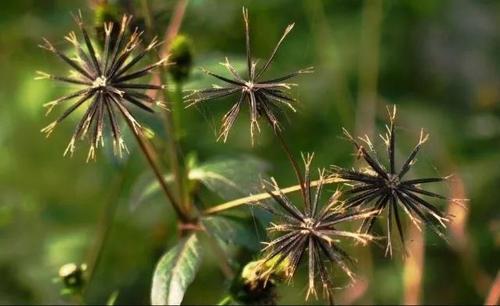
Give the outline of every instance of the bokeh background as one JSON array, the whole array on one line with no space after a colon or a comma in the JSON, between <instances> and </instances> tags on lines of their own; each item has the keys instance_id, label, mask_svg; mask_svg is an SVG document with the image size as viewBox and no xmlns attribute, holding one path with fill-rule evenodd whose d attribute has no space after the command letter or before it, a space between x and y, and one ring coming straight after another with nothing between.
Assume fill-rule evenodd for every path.
<instances>
[{"instance_id":1,"label":"bokeh background","mask_svg":"<svg viewBox=\"0 0 500 306\"><path fill-rule=\"evenodd\" d=\"M421 128L432 134L411 175L455 175L445 188L436 190L457 198L470 198L466 209L438 201L432 202L455 216L449 231L449 242L442 241L429 232L424 238L415 230L408 229L411 257L404 262L398 249L393 259L385 258L383 246L367 248L348 248L359 261L356 271L361 279L352 287L337 292L339 303L418 303L483 304L499 269L500 213L497 193L500 182L500 1L429 0L409 1L265 1L234 1L190 0L180 31L191 39L194 49L194 68L183 89L211 84L198 68L202 66L221 71L217 64L227 56L242 69L244 65L244 41L241 7L245 4L250 9L252 44L255 57L267 57L286 25L292 21L297 24L280 50L269 76L313 65L316 72L296 80L300 85L294 92L300 101L297 113L289 113L284 135L295 152L315 152L315 166L326 167L332 164L351 166L355 158L350 144L341 137L341 128L375 136L383 131L387 105L396 104L399 112L398 157L401 161L416 142ZM66 88L50 82L34 80L36 70L63 72L67 68L54 57L37 47L43 36L64 47L63 35L76 28L70 14L81 8L90 23L94 18L88 1L53 1L17 0L0 3L0 180L0 303L65 303L60 295L61 283L54 283L60 266L68 262L85 263L103 232L102 222L112 213L112 224L87 297L89 303L103 303L113 291L119 291L118 303L148 303L152 272L159 257L176 240L175 219L161 195L151 196L137 207L130 199L136 197L151 172L129 138L130 156L120 161L104 150L95 162L85 163L86 151L83 145L73 158L62 158L63 152L78 116L71 116L48 140L38 131L56 117L46 118L42 104L64 93ZM250 156L266 162L268 173L276 177L283 187L295 184L293 174L270 132L265 127L255 146L251 146L246 112L240 119L226 144L215 142L219 119L231 101L220 101L212 108L204 107L184 112L184 151L201 161L234 156ZM216 303L222 296L226 285L213 256L208 251L199 275L185 297L188 303ZM161 36L170 21L176 1L150 1L150 8L155 13L154 26ZM300 303L305 292L305 277L298 277L291 287L280 286L281 303ZM160 118L146 115L141 117L155 133L155 140L160 148L164 136ZM131 11L141 20L143 1L108 1L124 11ZM220 203L220 197L209 198ZM345 279L338 277L340 287Z\"/></svg>"}]
</instances>

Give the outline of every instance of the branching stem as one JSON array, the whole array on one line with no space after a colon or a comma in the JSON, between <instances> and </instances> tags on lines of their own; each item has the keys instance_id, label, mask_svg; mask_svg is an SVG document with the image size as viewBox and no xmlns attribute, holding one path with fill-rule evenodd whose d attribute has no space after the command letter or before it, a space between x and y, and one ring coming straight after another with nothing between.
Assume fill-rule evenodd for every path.
<instances>
[{"instance_id":1,"label":"branching stem","mask_svg":"<svg viewBox=\"0 0 500 306\"><path fill-rule=\"evenodd\" d=\"M217 205L214 206L207 209L203 212L204 215L208 215L217 214L246 204L255 203L267 199L271 198L270 194L266 192L258 194L249 196L248 197L240 198ZM296 185L281 189L281 191L285 194L302 190L301 185ZM342 180L338 178L332 177L333 178L328 178L323 181L323 184L331 184L335 183L342 182ZM320 180L316 180L311 182L311 187L317 186L320 182ZM273 191L272 194L278 195L277 192Z\"/></svg>"}]
</instances>

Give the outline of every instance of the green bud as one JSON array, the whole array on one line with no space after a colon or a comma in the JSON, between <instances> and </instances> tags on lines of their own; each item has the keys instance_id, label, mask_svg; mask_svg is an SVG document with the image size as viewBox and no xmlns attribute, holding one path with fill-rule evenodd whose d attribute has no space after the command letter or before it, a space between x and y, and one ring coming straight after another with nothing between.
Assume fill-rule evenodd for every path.
<instances>
[{"instance_id":1,"label":"green bud","mask_svg":"<svg viewBox=\"0 0 500 306\"><path fill-rule=\"evenodd\" d=\"M268 261L262 260L253 261L247 264L242 270L239 278L235 281L231 287L232 296L236 300L244 304L267 305L275 305L277 296L276 291L276 282L281 280L286 276L287 266L287 258L277 265L276 264L277 258Z\"/></svg>"},{"instance_id":2,"label":"green bud","mask_svg":"<svg viewBox=\"0 0 500 306\"><path fill-rule=\"evenodd\" d=\"M173 78L177 82L181 82L187 79L189 75L192 66L193 58L193 47L192 42L187 36L183 35L177 35L173 40L170 47L170 60L168 60L174 64L170 67L169 71Z\"/></svg>"},{"instance_id":3,"label":"green bud","mask_svg":"<svg viewBox=\"0 0 500 306\"><path fill-rule=\"evenodd\" d=\"M85 278L84 273L87 267L85 263L79 266L74 263L69 263L62 266L59 270L58 275L64 286L63 292L68 293L75 293L80 291L83 287L85 283Z\"/></svg>"}]
</instances>

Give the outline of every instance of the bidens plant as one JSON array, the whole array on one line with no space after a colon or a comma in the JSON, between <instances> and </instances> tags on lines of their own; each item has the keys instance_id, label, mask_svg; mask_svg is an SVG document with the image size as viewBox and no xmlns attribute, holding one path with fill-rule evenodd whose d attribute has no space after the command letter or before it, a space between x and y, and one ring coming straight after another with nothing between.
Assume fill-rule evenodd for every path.
<instances>
[{"instance_id":1,"label":"bidens plant","mask_svg":"<svg viewBox=\"0 0 500 306\"><path fill-rule=\"evenodd\" d=\"M294 77L314 71L310 67L279 76L263 78L293 25L289 25L266 61L261 65L252 57L248 11L243 7L243 20L246 45L246 73L242 76L226 57L224 64L229 73L229 77L203 70L222 83L211 88L190 90L184 98L169 91L165 83L170 73L178 90L188 77L192 59L191 40L183 35L174 40L178 24L171 27L160 52L153 52L161 43L155 38L149 43L144 43L142 36L156 37L151 24L143 29L131 29L131 16L123 16L120 24L104 22L104 39L93 40L80 15L75 17L81 35L71 32L65 38L74 48L73 55L67 55L45 39L42 47L54 54L73 69L72 74L66 77L39 72L39 78L59 81L76 86L75 91L46 104L49 113L55 106L75 100L59 118L41 131L49 135L60 122L80 108L85 108L65 153L72 154L78 141L90 136L88 159L94 159L98 148L105 144L105 131L109 129L115 153L121 157L125 147L119 117L124 119L155 175L157 183L176 213L179 223L178 243L160 258L153 275L151 298L153 304L180 304L188 287L194 280L205 252L214 252L227 279L232 283L221 303L274 304L280 299L274 288L282 282L290 283L301 265L307 268L307 287L305 298L318 297L318 283L327 302L334 303L334 288L346 285L334 283L333 271L336 267L347 274L349 280L355 280L356 261L339 243L346 239L363 246L374 240L384 238L374 234L372 230L375 219L387 211L386 254L392 254L392 224L394 219L404 249L404 224L401 220L405 215L417 226L428 225L442 237L449 218L430 202L432 198L449 199L425 189L421 185L443 181L448 177L436 177L412 179L406 178L427 135L422 133L419 142L399 169L395 155L396 107L389 112L390 120L384 140L387 146L388 166L384 166L377 158L369 138L357 139L344 132L368 167L357 170L331 166L331 171L318 170L318 180L311 180L313 154L303 157L304 167L300 167L293 151L285 140L280 117L285 107L295 112L295 100L289 91L294 84L288 81ZM244 165L250 161L235 161L232 169L224 174L213 164L199 164L183 155L178 128L183 124L181 113L187 111L178 105L188 108L226 97L235 97L234 103L222 119L222 125L217 140L226 141L236 119L247 105L250 116L250 130L252 145L261 119L270 125L279 145L288 159L297 179L298 185L281 189L273 178L264 181L262 193L256 194L246 183L236 187L244 197L204 208L197 183L205 184L208 189L220 195L224 188L236 188L231 177L245 171ZM135 108L153 113L156 105L164 106L160 99L173 111L164 113L170 172L162 171L162 160L133 113ZM230 257L227 246L232 244L254 249L253 259L240 262ZM245 219L227 216L228 210L249 206L262 212L253 216L259 222L247 223ZM269 237L261 236L260 247L256 250L246 233L253 231L259 226L266 229ZM175 50L173 66L167 67L168 50ZM299 191L301 201L294 201L288 194ZM209 249L201 248L202 240L209 245ZM358 223L362 224L358 231L351 229ZM333 192L327 185L338 187ZM177 12L184 13L181 6ZM89 270L95 270L95 263Z\"/></svg>"}]
</instances>

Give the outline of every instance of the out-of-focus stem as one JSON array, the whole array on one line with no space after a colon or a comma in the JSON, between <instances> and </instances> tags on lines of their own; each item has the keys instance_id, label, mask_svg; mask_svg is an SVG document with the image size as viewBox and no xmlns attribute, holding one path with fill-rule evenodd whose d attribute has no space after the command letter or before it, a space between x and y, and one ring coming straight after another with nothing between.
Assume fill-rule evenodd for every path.
<instances>
[{"instance_id":1,"label":"out-of-focus stem","mask_svg":"<svg viewBox=\"0 0 500 306\"><path fill-rule=\"evenodd\" d=\"M485 301L485 305L499 305L500 301L500 272L497 272L497 275L492 285Z\"/></svg>"},{"instance_id":2,"label":"out-of-focus stem","mask_svg":"<svg viewBox=\"0 0 500 306\"><path fill-rule=\"evenodd\" d=\"M151 9L150 5L149 0L142 0L141 2L142 8L144 12L145 24L148 29L152 29L153 20L152 19Z\"/></svg>"},{"instance_id":3,"label":"out-of-focus stem","mask_svg":"<svg viewBox=\"0 0 500 306\"><path fill-rule=\"evenodd\" d=\"M380 0L366 0L363 7L360 45L359 68L359 79L358 102L356 121L356 132L361 135L366 134L371 137L374 132L375 117L377 97L377 88L379 68L379 52L382 12L383 2Z\"/></svg>"},{"instance_id":4,"label":"out-of-focus stem","mask_svg":"<svg viewBox=\"0 0 500 306\"><path fill-rule=\"evenodd\" d=\"M383 3L382 0L365 0L363 6L360 45L359 65L358 69L359 81L358 98L355 129L357 135L364 135L373 136L374 132L376 110L377 98L378 97L377 90L379 66L379 55L380 33ZM360 264L359 271L362 271L362 277L367 280L369 287L363 298L362 303L369 304L373 304L373 291L369 289L374 288L371 284L373 280L373 261L371 248L363 248L353 250L356 257L360 259Z\"/></svg>"},{"instance_id":5,"label":"out-of-focus stem","mask_svg":"<svg viewBox=\"0 0 500 306\"><path fill-rule=\"evenodd\" d=\"M347 127L353 124L353 108L354 102L349 90L344 69L342 67L342 63L338 53L339 48L332 48L328 45L339 46L334 38L334 27L332 28L329 23L329 20L325 12L324 1L320 0L311 0L307 1L303 1L304 11L310 25L315 45L315 50L320 61L320 69L315 73L317 77L326 79L331 86L331 90L335 103L332 103L340 117L341 125Z\"/></svg>"},{"instance_id":6,"label":"out-of-focus stem","mask_svg":"<svg viewBox=\"0 0 500 306\"><path fill-rule=\"evenodd\" d=\"M404 288L404 299L403 304L408 305L421 305L422 287L422 279L425 261L425 247L424 234L415 226L410 226L408 235L409 239L408 240L412 242L409 247L409 256L405 259L403 276Z\"/></svg>"},{"instance_id":7,"label":"out-of-focus stem","mask_svg":"<svg viewBox=\"0 0 500 306\"><path fill-rule=\"evenodd\" d=\"M105 245L108 239L110 231L111 231L114 218L116 213L119 195L127 178L127 167L129 163L128 161L121 174L115 181L111 186L112 191L107 200L102 212L97 230L96 231L96 238L92 247L89 252L86 262L87 266L87 277L86 284L82 292L82 301L92 282L96 271L103 253Z\"/></svg>"}]
</instances>

